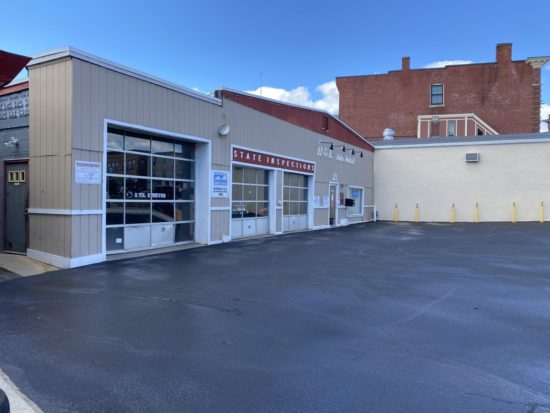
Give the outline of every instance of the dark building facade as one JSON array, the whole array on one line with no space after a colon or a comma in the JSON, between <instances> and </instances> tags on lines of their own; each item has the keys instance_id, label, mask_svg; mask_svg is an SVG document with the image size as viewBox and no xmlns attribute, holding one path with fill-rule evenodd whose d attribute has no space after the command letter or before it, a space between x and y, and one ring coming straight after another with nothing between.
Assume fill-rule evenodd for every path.
<instances>
[{"instance_id":1,"label":"dark building facade","mask_svg":"<svg viewBox=\"0 0 550 413\"><path fill-rule=\"evenodd\" d=\"M2 208L0 215L0 226L2 233L0 240L0 250L5 250L16 252L25 252L27 245L27 218L25 211L28 205L28 186L29 128L29 96L28 81L23 81L0 89L0 179L2 183L2 189L0 197Z\"/></svg>"},{"instance_id":2,"label":"dark building facade","mask_svg":"<svg viewBox=\"0 0 550 413\"><path fill-rule=\"evenodd\" d=\"M550 59L546 57L529 58L525 60L512 60L512 44L497 44L496 53L496 62L460 65L429 69L410 69L410 57L403 57L401 69L380 75L340 77L336 79L340 97L340 118L363 136L372 139L381 138L385 127L394 129L396 137L418 137L490 135L516 133L538 132L540 124L541 86L541 68Z\"/></svg>"}]
</instances>

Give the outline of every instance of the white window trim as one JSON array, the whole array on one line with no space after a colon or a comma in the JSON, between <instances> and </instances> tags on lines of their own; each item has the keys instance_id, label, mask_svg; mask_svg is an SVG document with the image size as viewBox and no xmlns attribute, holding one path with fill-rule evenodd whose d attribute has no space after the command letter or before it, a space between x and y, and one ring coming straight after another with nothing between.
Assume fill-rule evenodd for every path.
<instances>
[{"instance_id":1,"label":"white window trim","mask_svg":"<svg viewBox=\"0 0 550 413\"><path fill-rule=\"evenodd\" d=\"M430 84L429 91L429 107L431 108L440 107L444 107L445 105L445 88L444 84L440 83L432 83L434 84ZM442 104L432 104L432 87L435 86L442 86Z\"/></svg>"}]
</instances>

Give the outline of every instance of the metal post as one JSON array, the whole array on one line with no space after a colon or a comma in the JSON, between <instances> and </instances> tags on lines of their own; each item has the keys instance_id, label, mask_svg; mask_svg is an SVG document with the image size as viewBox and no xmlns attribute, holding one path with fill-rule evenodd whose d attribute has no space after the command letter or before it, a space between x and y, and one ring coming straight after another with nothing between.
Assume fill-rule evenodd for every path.
<instances>
[{"instance_id":1,"label":"metal post","mask_svg":"<svg viewBox=\"0 0 550 413\"><path fill-rule=\"evenodd\" d=\"M540 223L543 223L544 221L544 204L545 203L541 202L540 209Z\"/></svg>"},{"instance_id":2,"label":"metal post","mask_svg":"<svg viewBox=\"0 0 550 413\"><path fill-rule=\"evenodd\" d=\"M478 223L479 221L479 206L478 202L476 202L475 207L475 222Z\"/></svg>"},{"instance_id":3,"label":"metal post","mask_svg":"<svg viewBox=\"0 0 550 413\"><path fill-rule=\"evenodd\" d=\"M512 207L512 223L516 223L516 204L517 203L513 202Z\"/></svg>"},{"instance_id":4,"label":"metal post","mask_svg":"<svg viewBox=\"0 0 550 413\"><path fill-rule=\"evenodd\" d=\"M451 223L454 223L455 221L455 205L453 202L451 210Z\"/></svg>"},{"instance_id":5,"label":"metal post","mask_svg":"<svg viewBox=\"0 0 550 413\"><path fill-rule=\"evenodd\" d=\"M416 222L418 223L419 221L419 206L417 202L416 206L415 217Z\"/></svg>"},{"instance_id":6,"label":"metal post","mask_svg":"<svg viewBox=\"0 0 550 413\"><path fill-rule=\"evenodd\" d=\"M394 222L397 223L398 221L398 206L399 205L395 204L394 211Z\"/></svg>"}]
</instances>

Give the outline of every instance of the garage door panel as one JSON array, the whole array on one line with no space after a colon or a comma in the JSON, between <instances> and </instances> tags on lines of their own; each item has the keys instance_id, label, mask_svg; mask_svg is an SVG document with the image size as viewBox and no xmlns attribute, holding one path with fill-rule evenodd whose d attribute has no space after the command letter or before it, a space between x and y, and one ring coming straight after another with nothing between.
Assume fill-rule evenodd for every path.
<instances>
[{"instance_id":1,"label":"garage door panel","mask_svg":"<svg viewBox=\"0 0 550 413\"><path fill-rule=\"evenodd\" d=\"M307 229L308 217L308 204L309 200L308 195L308 177L304 175L292 173L285 173L283 188L283 193L284 197L283 202L283 231L294 231Z\"/></svg>"},{"instance_id":2,"label":"garage door panel","mask_svg":"<svg viewBox=\"0 0 550 413\"><path fill-rule=\"evenodd\" d=\"M124 249L128 249L145 248L150 246L151 238L151 227L148 225L144 226L140 226L124 227Z\"/></svg>"},{"instance_id":3,"label":"garage door panel","mask_svg":"<svg viewBox=\"0 0 550 413\"><path fill-rule=\"evenodd\" d=\"M247 237L252 237L269 233L269 172L262 169L237 166L234 166L232 176L232 193L233 197L232 208L232 238Z\"/></svg>"}]
</instances>

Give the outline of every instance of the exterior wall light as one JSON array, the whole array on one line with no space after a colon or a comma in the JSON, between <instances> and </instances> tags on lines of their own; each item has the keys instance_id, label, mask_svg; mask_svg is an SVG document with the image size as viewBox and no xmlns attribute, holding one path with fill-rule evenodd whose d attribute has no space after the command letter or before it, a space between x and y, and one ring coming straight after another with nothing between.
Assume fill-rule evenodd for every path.
<instances>
[{"instance_id":1,"label":"exterior wall light","mask_svg":"<svg viewBox=\"0 0 550 413\"><path fill-rule=\"evenodd\" d=\"M230 131L230 127L228 124L227 114L223 114L222 116L224 123L218 130L218 134L222 137L226 137L229 133Z\"/></svg>"}]
</instances>

